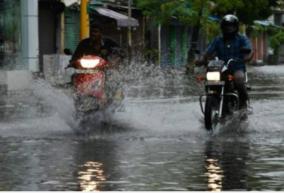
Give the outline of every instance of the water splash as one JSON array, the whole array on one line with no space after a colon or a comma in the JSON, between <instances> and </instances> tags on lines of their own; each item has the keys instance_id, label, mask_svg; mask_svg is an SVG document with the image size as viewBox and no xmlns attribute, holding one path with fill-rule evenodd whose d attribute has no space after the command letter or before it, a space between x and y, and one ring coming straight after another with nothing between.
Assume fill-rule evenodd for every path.
<instances>
[{"instance_id":1,"label":"water splash","mask_svg":"<svg viewBox=\"0 0 284 193\"><path fill-rule=\"evenodd\" d=\"M75 112L75 109L73 101L72 94L67 88L64 93L64 89L57 89L53 87L46 81L42 79L38 79L33 82L32 87L33 93L38 97L42 99L46 106L51 107L51 112L52 114L56 114L63 120L71 127L72 127L77 124L74 120L73 116Z\"/></svg>"},{"instance_id":2,"label":"water splash","mask_svg":"<svg viewBox=\"0 0 284 193\"><path fill-rule=\"evenodd\" d=\"M196 91L196 86L194 86L193 77L185 74L183 69L163 68L157 65L144 63L131 63L130 65L123 68L121 73L125 75L124 79L125 81L126 90L126 94L130 99L130 97L135 98L157 98L180 97L185 96ZM193 86L187 86L190 82Z\"/></svg>"},{"instance_id":3,"label":"water splash","mask_svg":"<svg viewBox=\"0 0 284 193\"><path fill-rule=\"evenodd\" d=\"M134 129L143 129L147 131L160 132L168 132L173 133L179 130L187 132L190 125L199 125L194 121L199 119L200 113L196 103L192 103L188 104L183 102L194 100L188 93L193 93L194 88L187 85L191 80L182 71L173 69L163 69L159 66L153 64L139 63L133 62L129 65L120 68L123 81L126 98L124 102L125 111L115 113L110 116L118 125L128 126ZM32 83L31 88L33 97L40 99L43 108L45 112L41 117L33 117L28 120L23 120L20 122L7 123L5 127L14 129L23 128L32 135L34 131L46 132L46 130L53 131L69 131L78 128L78 124L74 119L75 109L71 89L62 88L57 88L48 83L48 81L41 79L35 79ZM31 107L30 111L38 111ZM29 127L38 129L28 129ZM34 107L39 109L39 106Z\"/></svg>"},{"instance_id":4,"label":"water splash","mask_svg":"<svg viewBox=\"0 0 284 193\"><path fill-rule=\"evenodd\" d=\"M37 79L32 82L30 95L23 97L22 100L29 102L24 112L16 112L15 117L23 117L19 119L13 118L6 122L2 122L0 128L2 136L37 136L35 135L45 136L48 134L70 133L76 124L76 123L73 119L73 113L75 112L72 97L64 92L62 89L57 89L53 87L46 81L42 79ZM22 116L21 114L26 114L26 116Z\"/></svg>"},{"instance_id":5,"label":"water splash","mask_svg":"<svg viewBox=\"0 0 284 193\"><path fill-rule=\"evenodd\" d=\"M137 63L133 62L128 66L123 67L121 70L124 75L126 100L124 102L125 111L116 113L114 119L127 124L130 127L137 130L143 130L154 135L156 134L165 136L166 135L178 134L192 132L199 132L199 118L201 114L200 110L196 101L196 97L191 95L196 95L196 85L194 85L193 77L189 77L185 74L183 69L171 69L162 68L158 65L143 63Z\"/></svg>"}]
</instances>

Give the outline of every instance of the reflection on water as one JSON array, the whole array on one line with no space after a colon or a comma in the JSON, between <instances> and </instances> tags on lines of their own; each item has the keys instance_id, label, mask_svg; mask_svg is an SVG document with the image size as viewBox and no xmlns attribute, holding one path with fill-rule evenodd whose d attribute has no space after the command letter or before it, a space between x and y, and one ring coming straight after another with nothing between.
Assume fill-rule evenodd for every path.
<instances>
[{"instance_id":1,"label":"reflection on water","mask_svg":"<svg viewBox=\"0 0 284 193\"><path fill-rule=\"evenodd\" d=\"M206 143L205 154L205 173L208 179L208 190L212 191L231 190L248 190L247 177L247 170L248 152L250 148L250 144L247 138L246 134L228 133L221 133L217 136L212 138Z\"/></svg>"},{"instance_id":2,"label":"reflection on water","mask_svg":"<svg viewBox=\"0 0 284 193\"><path fill-rule=\"evenodd\" d=\"M283 144L283 95L277 100L265 97L265 100L260 100L259 95L263 96L263 88L274 95L276 88L283 88L283 81L275 87L271 87L270 77L264 79L257 76L254 81L259 84L252 84L255 92L252 101L254 112L250 117L247 124L239 126L238 122L234 121L224 125L216 135L207 137L203 127L203 122L198 119L202 116L197 102L193 101L179 103L170 99L164 100L156 99L149 102L145 99L126 103L126 111L116 118L130 128L122 131L98 132L86 139L65 135L70 129L56 114L44 122L40 119L20 121L7 124L0 123L0 190L11 191L64 191L163 191L202 191L206 190L215 191L228 191L283 190L284 185ZM61 108L65 113L57 112L62 117L72 117L68 109Z\"/></svg>"},{"instance_id":3,"label":"reflection on water","mask_svg":"<svg viewBox=\"0 0 284 193\"><path fill-rule=\"evenodd\" d=\"M219 165L218 160L216 159L212 159L208 158L206 161L206 166L207 172L206 174L208 178L208 189L211 191L221 191L222 189L222 180L224 176L223 175L223 171Z\"/></svg>"},{"instance_id":4,"label":"reflection on water","mask_svg":"<svg viewBox=\"0 0 284 193\"><path fill-rule=\"evenodd\" d=\"M78 178L80 186L80 189L83 191L97 191L101 190L100 188L100 184L102 184L102 182L106 181L106 177L104 175L103 164L98 162L88 161L82 166L81 171L78 172Z\"/></svg>"}]
</instances>

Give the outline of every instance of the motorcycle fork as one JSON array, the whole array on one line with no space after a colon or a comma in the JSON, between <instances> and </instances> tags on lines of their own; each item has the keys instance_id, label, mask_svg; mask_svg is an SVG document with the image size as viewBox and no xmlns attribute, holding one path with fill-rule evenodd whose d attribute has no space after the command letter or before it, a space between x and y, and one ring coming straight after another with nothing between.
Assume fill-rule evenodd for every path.
<instances>
[{"instance_id":1,"label":"motorcycle fork","mask_svg":"<svg viewBox=\"0 0 284 193\"><path fill-rule=\"evenodd\" d=\"M218 114L218 118L221 118L223 113L224 96L225 89L223 85L221 91L220 96L220 100ZM200 107L203 114L204 114L205 110L204 112L205 106L204 108L203 101L202 103L204 96L205 98L209 95L208 93L205 95L201 95L199 98Z\"/></svg>"},{"instance_id":2,"label":"motorcycle fork","mask_svg":"<svg viewBox=\"0 0 284 193\"><path fill-rule=\"evenodd\" d=\"M222 116L223 112L224 96L224 89L225 91L224 86L222 86L220 98L219 114L219 120Z\"/></svg>"}]
</instances>

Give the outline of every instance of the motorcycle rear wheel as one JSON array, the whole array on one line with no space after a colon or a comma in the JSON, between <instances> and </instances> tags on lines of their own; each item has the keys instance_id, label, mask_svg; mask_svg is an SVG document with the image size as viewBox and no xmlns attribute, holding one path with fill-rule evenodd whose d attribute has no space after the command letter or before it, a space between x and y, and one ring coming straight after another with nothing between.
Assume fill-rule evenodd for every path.
<instances>
[{"instance_id":1,"label":"motorcycle rear wheel","mask_svg":"<svg viewBox=\"0 0 284 193\"><path fill-rule=\"evenodd\" d=\"M216 97L212 96L207 96L205 106L205 111L204 115L205 127L208 131L211 131L215 129L219 121L219 103Z\"/></svg>"}]
</instances>

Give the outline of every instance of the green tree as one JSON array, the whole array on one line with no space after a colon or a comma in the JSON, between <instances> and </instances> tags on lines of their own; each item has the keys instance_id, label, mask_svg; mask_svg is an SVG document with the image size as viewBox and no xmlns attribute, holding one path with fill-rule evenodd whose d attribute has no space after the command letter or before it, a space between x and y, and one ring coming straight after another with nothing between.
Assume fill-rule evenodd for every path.
<instances>
[{"instance_id":1,"label":"green tree","mask_svg":"<svg viewBox=\"0 0 284 193\"><path fill-rule=\"evenodd\" d=\"M275 0L241 0L237 1L219 0L215 0L215 7L212 11L213 14L222 15L226 14L227 13L235 13L239 18L242 23L247 24L253 24L253 21L256 20L267 19L272 13L272 9L270 8L277 6L279 1Z\"/></svg>"},{"instance_id":2,"label":"green tree","mask_svg":"<svg viewBox=\"0 0 284 193\"><path fill-rule=\"evenodd\" d=\"M254 20L261 19L265 19L272 14L271 6L272 7L278 6L279 0L240 0L236 1L228 0L134 0L138 8L142 9L144 14L148 16L158 23L162 24L166 24L170 22L172 18L176 18L182 23L193 27L193 31L191 41L191 49L196 49L196 42L198 42L200 29L208 33L207 34L211 39L218 31L218 23L210 21L207 16L211 15L222 16L226 14L231 13L235 14L239 17L241 22L245 24L252 24Z\"/></svg>"},{"instance_id":3,"label":"green tree","mask_svg":"<svg viewBox=\"0 0 284 193\"><path fill-rule=\"evenodd\" d=\"M236 1L228 0L134 0L137 6L142 9L144 14L154 19L158 23L167 24L173 17L178 19L182 23L194 26L192 27L202 25L201 27L206 27L208 23L208 15L215 15L220 16L224 15L228 13L233 13L237 15L242 23L247 24L252 24L254 20L259 19L265 19L272 14L271 6L272 8L280 4L281 1L277 0L240 0Z\"/></svg>"},{"instance_id":4,"label":"green tree","mask_svg":"<svg viewBox=\"0 0 284 193\"><path fill-rule=\"evenodd\" d=\"M138 7L143 10L143 13L153 19L156 23L163 24L167 24L174 18L178 19L182 23L193 27L193 31L191 41L191 48L194 49L196 48L196 42L198 42L199 36L199 28L203 28L207 31L206 29L208 23L208 18L212 4L210 0L150 0L136 0L135 2ZM214 23L209 23L212 25Z\"/></svg>"}]
</instances>

